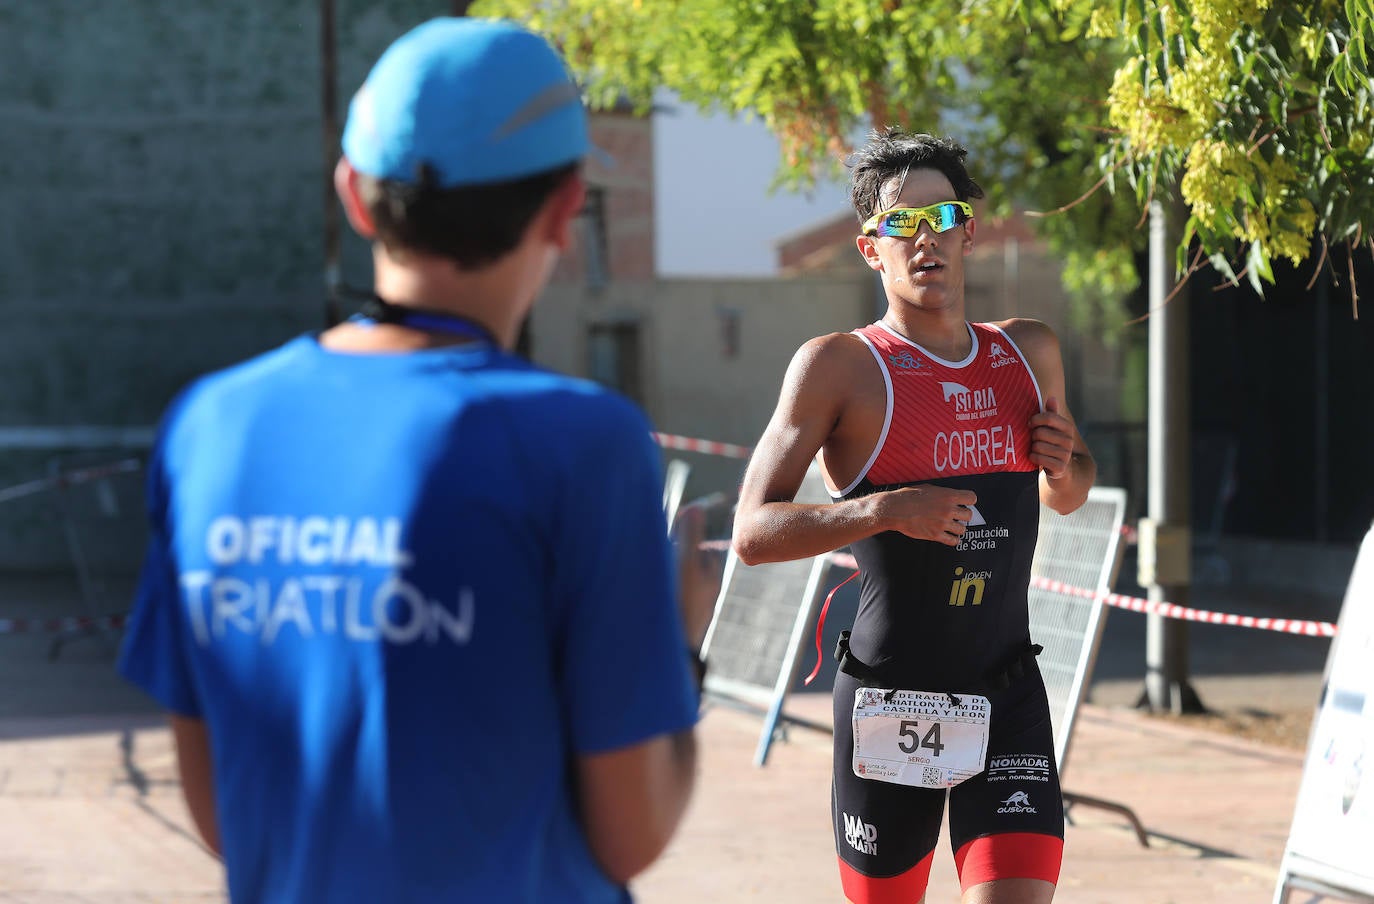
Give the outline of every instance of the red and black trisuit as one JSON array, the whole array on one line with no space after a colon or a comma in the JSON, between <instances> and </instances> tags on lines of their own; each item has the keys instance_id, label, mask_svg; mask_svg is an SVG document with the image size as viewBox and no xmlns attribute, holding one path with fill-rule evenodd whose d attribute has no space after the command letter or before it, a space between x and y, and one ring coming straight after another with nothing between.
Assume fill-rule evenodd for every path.
<instances>
[{"instance_id":1,"label":"red and black trisuit","mask_svg":"<svg viewBox=\"0 0 1374 904\"><path fill-rule=\"evenodd\" d=\"M1029 636L1027 594L1040 510L1038 470L1029 458L1029 418L1043 408L1040 387L1019 348L1000 327L969 323L973 348L962 361L942 360L879 322L854 331L870 348L884 377L888 411L876 448L858 477L837 495L849 499L903 486L930 484L972 490L977 496L965 535L957 548L888 531L851 544L861 576L861 601L849 639L850 662L836 677L833 700L835 733L833 818L845 895L853 904L911 904L923 895L948 795L952 844L963 888L1002 877L1057 880L1062 853L1064 817L1047 699ZM913 787L860 777L854 773L852 720L856 690L865 686L988 697L992 710L986 770L948 790Z\"/></svg>"}]
</instances>

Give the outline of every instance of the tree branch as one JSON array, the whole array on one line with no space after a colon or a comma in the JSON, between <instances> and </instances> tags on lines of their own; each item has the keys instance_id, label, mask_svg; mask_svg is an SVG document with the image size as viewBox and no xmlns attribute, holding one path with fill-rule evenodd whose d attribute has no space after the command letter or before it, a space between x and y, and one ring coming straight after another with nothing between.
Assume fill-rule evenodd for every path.
<instances>
[{"instance_id":1,"label":"tree branch","mask_svg":"<svg viewBox=\"0 0 1374 904\"><path fill-rule=\"evenodd\" d=\"M1158 181L1158 173L1160 165L1160 158L1156 157L1154 161L1154 166L1150 176L1150 190L1145 203L1142 207L1142 214L1135 226L1137 231L1143 227L1148 218L1150 206L1153 200Z\"/></svg>"},{"instance_id":2,"label":"tree branch","mask_svg":"<svg viewBox=\"0 0 1374 904\"><path fill-rule=\"evenodd\" d=\"M1161 303L1160 305L1137 318L1127 322L1125 326L1137 325L1145 320L1171 302L1187 283L1190 279L1202 266L1201 260L1203 256L1203 248L1200 243L1188 268L1175 286Z\"/></svg>"},{"instance_id":3,"label":"tree branch","mask_svg":"<svg viewBox=\"0 0 1374 904\"><path fill-rule=\"evenodd\" d=\"M1083 194L1071 202L1048 212L1034 211L1027 211L1023 214L1028 217L1042 218L1066 212L1084 202L1104 185L1110 176L1125 165L1125 161L1122 161L1103 174L1101 178Z\"/></svg>"},{"instance_id":4,"label":"tree branch","mask_svg":"<svg viewBox=\"0 0 1374 904\"><path fill-rule=\"evenodd\" d=\"M1322 266L1326 263L1328 254L1328 243L1325 234L1321 234L1322 246L1321 256L1318 261L1312 278L1306 286L1304 291L1310 291L1319 277L1321 272Z\"/></svg>"},{"instance_id":5,"label":"tree branch","mask_svg":"<svg viewBox=\"0 0 1374 904\"><path fill-rule=\"evenodd\" d=\"M1355 280L1354 261L1354 256L1357 246L1355 242L1351 241L1347 241L1348 253L1348 272L1352 305L1352 313L1353 319L1358 320L1358 293Z\"/></svg>"}]
</instances>

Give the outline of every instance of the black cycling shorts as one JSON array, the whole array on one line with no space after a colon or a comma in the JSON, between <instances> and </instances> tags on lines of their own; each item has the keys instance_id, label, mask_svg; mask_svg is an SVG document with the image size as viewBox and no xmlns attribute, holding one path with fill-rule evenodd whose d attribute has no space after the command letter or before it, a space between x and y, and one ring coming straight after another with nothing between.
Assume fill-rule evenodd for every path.
<instances>
[{"instance_id":1,"label":"black cycling shorts","mask_svg":"<svg viewBox=\"0 0 1374 904\"><path fill-rule=\"evenodd\" d=\"M1034 878L1056 883L1062 858L1064 814L1046 691L1038 668L1031 667L1023 678L1006 690L986 694L992 706L986 771L948 790L913 787L858 777L853 770L852 715L856 691L864 683L841 671L834 684L834 770L832 806L836 845L845 894L851 904L911 904L924 894L948 796L951 844L963 889L996 879Z\"/></svg>"}]
</instances>

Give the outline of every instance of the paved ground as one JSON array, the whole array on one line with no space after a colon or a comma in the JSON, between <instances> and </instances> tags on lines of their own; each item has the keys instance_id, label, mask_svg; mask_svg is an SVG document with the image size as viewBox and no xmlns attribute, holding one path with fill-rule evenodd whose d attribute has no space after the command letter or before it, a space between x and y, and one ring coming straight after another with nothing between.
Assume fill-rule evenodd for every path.
<instances>
[{"instance_id":1,"label":"paved ground","mask_svg":"<svg viewBox=\"0 0 1374 904\"><path fill-rule=\"evenodd\" d=\"M1269 902L1300 777L1301 755L1159 722L1130 711L1090 706L1081 714L1066 786L1072 792L1111 801L1134 810L1149 832L1150 848L1141 848L1124 817L1086 805L1073 808L1058 902L1132 904L1216 901ZM0 724L0 901L46 904L221 901L219 867L192 837L177 789L168 734L153 716L10 718ZM635 884L643 904L697 904L702 901L821 903L840 902L828 821L829 737L808 729L792 728L788 742L774 745L768 767L751 765L761 721L753 715L718 706L706 714L701 727L704 754L700 790L683 830L661 862ZM932 877L929 902L956 902L959 893L946 847L942 847ZM821 720L828 706L822 695L795 698L791 712Z\"/></svg>"},{"instance_id":2,"label":"paved ground","mask_svg":"<svg viewBox=\"0 0 1374 904\"><path fill-rule=\"evenodd\" d=\"M0 902L34 904L221 901L219 868L192 837L179 795L167 733L146 701L112 674L113 644L96 637L77 638L48 660L50 634L0 635L0 774ZM1240 740L1184 722L1143 715L1129 707L1141 688L1143 617L1121 612L1110 619L1092 703L1081 711L1064 785L1070 791L1131 808L1149 832L1150 848L1141 847L1123 816L1087 805L1073 808L1058 903L1167 904L1210 901L1244 904L1270 901L1301 774L1301 751ZM643 904L755 902L841 902L828 821L829 735L793 727L762 770L751 765L761 720L752 714L716 705L701 722L703 761L700 789L684 828L664 858L634 885ZM1195 633L1195 685L1207 705L1223 711L1311 713L1317 699L1325 641L1211 628ZM59 581L8 582L0 599L0 617L79 612L77 596ZM958 901L957 885L946 845L932 873L930 904ZM817 722L828 722L828 695L809 693L789 697L788 712ZM1215 598L1206 603L1230 611L1260 603Z\"/></svg>"}]
</instances>

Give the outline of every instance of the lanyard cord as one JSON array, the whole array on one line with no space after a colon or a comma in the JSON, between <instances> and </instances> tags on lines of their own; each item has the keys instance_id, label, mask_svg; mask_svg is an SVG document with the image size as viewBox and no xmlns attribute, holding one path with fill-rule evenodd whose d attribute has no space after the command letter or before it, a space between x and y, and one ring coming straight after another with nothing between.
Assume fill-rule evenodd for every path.
<instances>
[{"instance_id":1,"label":"lanyard cord","mask_svg":"<svg viewBox=\"0 0 1374 904\"><path fill-rule=\"evenodd\" d=\"M478 340L494 347L500 347L490 330L471 318L443 311L393 304L374 294L361 304L359 313L362 318L378 323L399 325L423 331L443 333Z\"/></svg>"}]
</instances>

